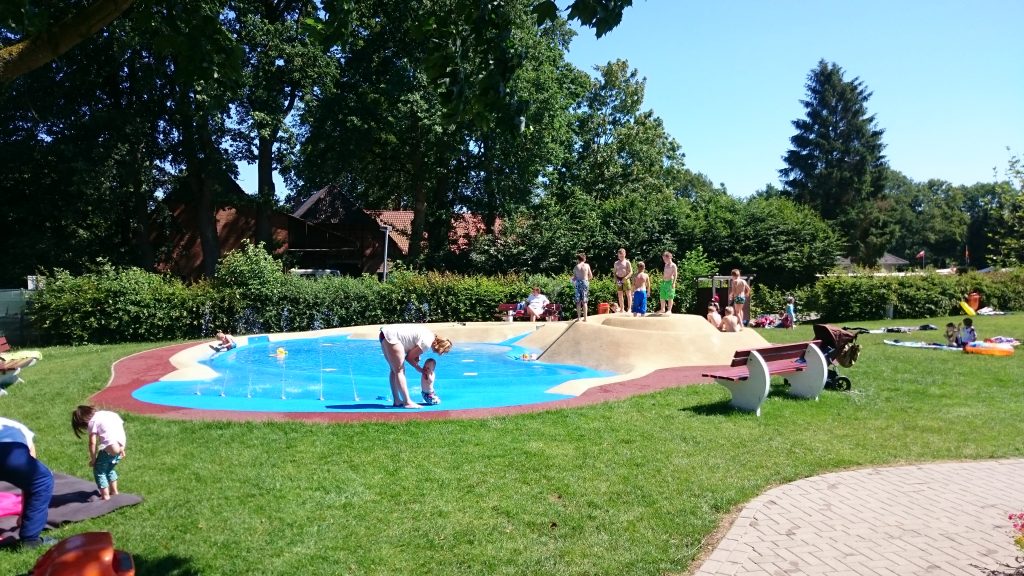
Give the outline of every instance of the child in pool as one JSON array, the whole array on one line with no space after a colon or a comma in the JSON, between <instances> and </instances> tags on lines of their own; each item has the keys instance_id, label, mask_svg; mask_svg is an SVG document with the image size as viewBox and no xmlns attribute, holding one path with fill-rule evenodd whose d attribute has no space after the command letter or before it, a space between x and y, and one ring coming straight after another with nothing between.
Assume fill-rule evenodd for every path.
<instances>
[{"instance_id":1,"label":"child in pool","mask_svg":"<svg viewBox=\"0 0 1024 576\"><path fill-rule=\"evenodd\" d=\"M440 403L440 399L436 394L434 389L436 360L432 358L425 360L421 373L421 389L424 405L436 405Z\"/></svg>"},{"instance_id":2,"label":"child in pool","mask_svg":"<svg viewBox=\"0 0 1024 576\"><path fill-rule=\"evenodd\" d=\"M89 462L93 470L95 480L103 500L109 500L112 495L118 495L118 475L114 467L125 457L126 435L122 419L116 412L96 410L91 406L81 405L72 412L72 428L77 438L86 430L89 436Z\"/></svg>"}]
</instances>

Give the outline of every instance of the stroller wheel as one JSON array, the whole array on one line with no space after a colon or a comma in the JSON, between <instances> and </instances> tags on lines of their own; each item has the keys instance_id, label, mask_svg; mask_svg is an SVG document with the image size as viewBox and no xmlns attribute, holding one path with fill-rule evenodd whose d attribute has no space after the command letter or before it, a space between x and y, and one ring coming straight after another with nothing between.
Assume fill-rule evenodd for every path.
<instances>
[{"instance_id":1,"label":"stroller wheel","mask_svg":"<svg viewBox=\"0 0 1024 576\"><path fill-rule=\"evenodd\" d=\"M851 381L848 377L840 376L835 379L834 385L836 390L841 391L847 391L851 389L852 385Z\"/></svg>"}]
</instances>

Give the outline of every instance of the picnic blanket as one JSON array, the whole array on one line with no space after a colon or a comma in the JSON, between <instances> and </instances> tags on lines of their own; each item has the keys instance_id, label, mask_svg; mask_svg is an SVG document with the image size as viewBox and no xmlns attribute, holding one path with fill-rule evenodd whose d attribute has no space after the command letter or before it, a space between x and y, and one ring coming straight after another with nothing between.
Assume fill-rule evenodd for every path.
<instances>
[{"instance_id":1,"label":"picnic blanket","mask_svg":"<svg viewBox=\"0 0 1024 576\"><path fill-rule=\"evenodd\" d=\"M943 350L960 352L964 349L954 346L950 346L939 343L931 343L920 341L883 340L883 342L888 345L916 348Z\"/></svg>"},{"instance_id":2,"label":"picnic blanket","mask_svg":"<svg viewBox=\"0 0 1024 576\"><path fill-rule=\"evenodd\" d=\"M104 515L124 506L134 505L142 502L142 498L136 495L123 493L116 495L105 501L100 498L97 488L93 482L54 472L54 490L48 513L47 528L55 528L66 523L80 521ZM5 540L11 537L17 537L16 516L0 516L0 540ZM11 493L20 495L20 490L9 483L0 482L0 493Z\"/></svg>"}]
</instances>

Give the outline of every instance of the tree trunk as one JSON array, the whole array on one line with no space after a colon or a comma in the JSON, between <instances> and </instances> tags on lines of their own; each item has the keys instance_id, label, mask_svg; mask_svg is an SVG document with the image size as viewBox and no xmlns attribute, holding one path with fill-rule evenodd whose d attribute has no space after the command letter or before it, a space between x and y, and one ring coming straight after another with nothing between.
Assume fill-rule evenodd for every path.
<instances>
[{"instance_id":1,"label":"tree trunk","mask_svg":"<svg viewBox=\"0 0 1024 576\"><path fill-rule=\"evenodd\" d=\"M151 216L149 208L149 201L150 195L144 184L143 169L151 169L151 165L143 159L140 151L136 151L136 165L135 178L133 184L133 209L134 215L131 229L134 243L136 247L136 265L145 270L153 270L155 265L155 255L149 235L151 222Z\"/></svg>"},{"instance_id":2,"label":"tree trunk","mask_svg":"<svg viewBox=\"0 0 1024 576\"><path fill-rule=\"evenodd\" d=\"M7 83L22 75L35 69L58 57L83 40L93 35L121 14L132 4L134 0L98 0L91 5L80 10L51 28L0 50L0 83Z\"/></svg>"},{"instance_id":3,"label":"tree trunk","mask_svg":"<svg viewBox=\"0 0 1024 576\"><path fill-rule=\"evenodd\" d=\"M413 184L415 188L414 193L413 216L411 235L409 241L408 261L412 262L418 259L421 255L426 223L427 189L424 182L423 169L423 158L421 150L416 151L413 161Z\"/></svg>"},{"instance_id":4,"label":"tree trunk","mask_svg":"<svg viewBox=\"0 0 1024 576\"><path fill-rule=\"evenodd\" d=\"M265 136L261 134L258 138L258 152L257 163L258 185L256 207L256 220L255 241L264 243L265 248L269 251L273 251L272 241L271 218L272 209L275 203L276 192L273 177L274 172L272 151L275 138L271 136Z\"/></svg>"}]
</instances>

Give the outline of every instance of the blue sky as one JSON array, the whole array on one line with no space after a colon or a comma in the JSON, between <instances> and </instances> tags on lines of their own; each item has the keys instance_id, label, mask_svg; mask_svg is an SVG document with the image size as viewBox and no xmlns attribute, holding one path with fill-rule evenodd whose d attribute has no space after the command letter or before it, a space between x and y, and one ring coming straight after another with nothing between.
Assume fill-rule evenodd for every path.
<instances>
[{"instance_id":1,"label":"blue sky","mask_svg":"<svg viewBox=\"0 0 1024 576\"><path fill-rule=\"evenodd\" d=\"M746 196L770 183L778 185L778 172L794 131L791 122L805 114L800 102L806 95L806 77L821 58L843 67L847 81L858 77L873 94L866 106L882 130L890 166L918 182L936 177L959 185L994 181L993 168L1003 175L1010 152L1024 155L1024 42L1020 39L1024 0L635 0L616 29L598 40L586 29L574 40L567 58L577 66L592 73L593 67L621 57L647 80L645 105L663 119L668 132L681 143L688 167L725 186L733 196ZM240 183L249 192L256 191L255 169L243 166ZM285 190L278 178L278 192Z\"/></svg>"},{"instance_id":2,"label":"blue sky","mask_svg":"<svg viewBox=\"0 0 1024 576\"><path fill-rule=\"evenodd\" d=\"M732 196L746 196L770 183L775 184L794 129L791 122L806 115L800 102L806 95L806 77L821 58L843 67L847 81L858 77L873 94L866 106L885 133L883 140L891 167L918 181L937 178L960 184L994 181L993 167L1004 172L1010 153L1024 154L1024 41L1021 37L1024 9L1023 0L721 0L635 0L619 27L600 39L585 29L573 42L568 60L585 70L621 57L647 79L645 105L664 120L667 131L681 143L688 167L726 185Z\"/></svg>"}]
</instances>

